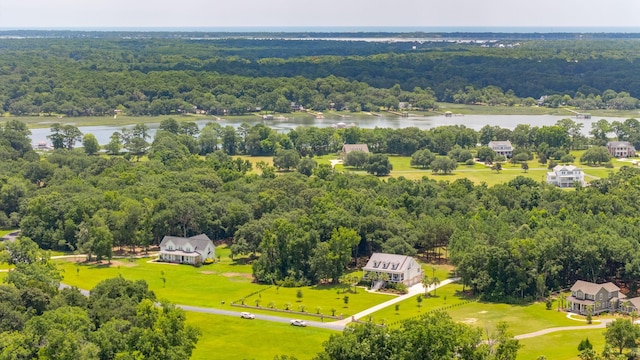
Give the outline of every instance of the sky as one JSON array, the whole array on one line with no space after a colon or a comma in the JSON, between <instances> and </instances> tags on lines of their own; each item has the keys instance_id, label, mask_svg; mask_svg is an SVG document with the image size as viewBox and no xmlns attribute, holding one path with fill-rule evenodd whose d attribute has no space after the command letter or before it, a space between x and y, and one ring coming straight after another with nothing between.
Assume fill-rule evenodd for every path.
<instances>
[{"instance_id":1,"label":"sky","mask_svg":"<svg viewBox=\"0 0 640 360\"><path fill-rule=\"evenodd\" d=\"M555 30L565 27L640 27L640 0L483 0L255 0L153 0L0 0L0 28L35 28L39 29L78 28L208 28L231 27L466 27L538 27Z\"/></svg>"}]
</instances>

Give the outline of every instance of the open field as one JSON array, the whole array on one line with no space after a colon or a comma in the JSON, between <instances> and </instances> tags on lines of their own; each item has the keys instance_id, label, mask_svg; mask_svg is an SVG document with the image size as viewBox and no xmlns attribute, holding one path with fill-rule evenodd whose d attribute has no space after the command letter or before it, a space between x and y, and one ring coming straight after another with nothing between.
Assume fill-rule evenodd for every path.
<instances>
[{"instance_id":1,"label":"open field","mask_svg":"<svg viewBox=\"0 0 640 360\"><path fill-rule=\"evenodd\" d=\"M419 307L415 296L399 303L399 310L395 311L393 306L379 311L372 314L374 322L379 323L383 320L391 326L398 326L397 321L419 316L429 311L436 310L445 310L456 321L475 326L490 332L494 330L497 323L504 321L509 325L509 330L515 335L524 334L551 327L566 326L574 326L587 325L583 322L567 319L565 312L558 312L556 303L552 310L546 310L544 303L535 303L527 305L516 305L482 302L469 302L472 298L466 297L462 292L462 285L453 283L437 290L436 296L425 297Z\"/></svg>"},{"instance_id":2,"label":"open field","mask_svg":"<svg viewBox=\"0 0 640 360\"><path fill-rule=\"evenodd\" d=\"M187 322L201 329L202 335L192 356L192 360L205 359L213 359L228 360L243 359L271 360L277 355L291 355L301 360L310 359L322 350L322 343L328 339L335 332L328 330L310 327L303 328L290 326L291 325L258 320L249 320L231 317L187 312Z\"/></svg>"},{"instance_id":3,"label":"open field","mask_svg":"<svg viewBox=\"0 0 640 360\"><path fill-rule=\"evenodd\" d=\"M544 303L535 303L528 305L514 305L494 303L478 302L474 302L448 310L448 312L454 320L469 324L490 332L494 331L498 322L506 322L509 327L509 331L514 335L524 334L551 327L568 326L575 326L586 325L586 322L579 321L568 319L565 312L559 312L556 310L557 306L554 302L553 310L546 310Z\"/></svg>"},{"instance_id":4,"label":"open field","mask_svg":"<svg viewBox=\"0 0 640 360\"><path fill-rule=\"evenodd\" d=\"M558 360L579 360L577 347L583 339L588 338L597 353L601 353L605 344L603 333L604 329L589 329L591 330L571 331L566 331L553 333L538 337L520 340L522 347L518 352L517 360L537 360L542 354L549 359Z\"/></svg>"},{"instance_id":5,"label":"open field","mask_svg":"<svg viewBox=\"0 0 640 360\"><path fill-rule=\"evenodd\" d=\"M385 323L392 327L400 326L398 321L416 317L424 314L430 311L445 308L443 307L459 304L470 300L461 295L462 285L454 284L444 286L436 291L436 296L424 297L419 307L417 300L417 296L412 297L397 304L399 308L397 312L394 305L376 312L371 315L373 321L377 323Z\"/></svg>"},{"instance_id":6,"label":"open field","mask_svg":"<svg viewBox=\"0 0 640 360\"><path fill-rule=\"evenodd\" d=\"M390 156L389 159L393 167L390 177L402 177L413 180L417 180L424 177L438 181L453 181L464 178L468 179L476 184L485 183L490 186L507 182L519 176L530 178L537 182L545 181L548 170L546 166L538 163L536 158L528 162L530 167L526 173L521 168L519 164L514 165L508 162L503 163L502 170L498 173L482 163L477 163L473 165L469 165L459 164L457 169L450 174L435 174L429 169L416 168L410 165L411 156ZM613 168L606 168L602 166L596 167L587 166L579 163L579 159L585 151L572 151L571 153L576 159L574 164L582 169L586 175L585 181L589 182L599 178L604 178L609 176L613 172L617 172L623 166L633 166L630 161L621 161L617 159L612 159ZM358 174L366 174L366 172L350 167L346 167L338 164L335 169L338 171L350 172Z\"/></svg>"},{"instance_id":7,"label":"open field","mask_svg":"<svg viewBox=\"0 0 640 360\"><path fill-rule=\"evenodd\" d=\"M195 306L230 309L231 302L245 299L245 304L255 306L255 300L260 299L259 305L265 309L272 301L278 309L284 309L286 304L291 304L290 309L297 311L300 305L304 305L306 312L315 313L318 306L323 314L330 314L330 309L335 308L337 316L341 313L347 316L356 313L376 304L387 300L392 295L371 294L361 290L356 293L338 294L339 289L332 285L312 286L297 288L286 288L252 283L251 266L241 259L237 263L228 258L229 250L220 246L216 250L221 257L221 262L197 268L191 266L162 263L149 263L147 258L133 260L121 259L114 260L112 264L77 263L64 259L55 260L63 271L64 283L84 289L91 289L102 280L122 275L126 279L135 280L144 279L160 299L167 299L174 303ZM298 288L304 294L300 302L296 295ZM289 317L286 313L267 312L273 315ZM349 303L346 307L343 300L344 295L349 295ZM241 307L232 310L242 311Z\"/></svg>"}]
</instances>

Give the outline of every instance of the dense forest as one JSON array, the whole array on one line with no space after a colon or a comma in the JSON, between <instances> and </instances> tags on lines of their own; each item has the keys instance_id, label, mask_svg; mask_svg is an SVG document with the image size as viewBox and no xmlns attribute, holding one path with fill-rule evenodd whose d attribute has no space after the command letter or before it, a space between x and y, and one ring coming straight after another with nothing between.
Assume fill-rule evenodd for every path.
<instances>
[{"instance_id":1,"label":"dense forest","mask_svg":"<svg viewBox=\"0 0 640 360\"><path fill-rule=\"evenodd\" d=\"M209 151L200 156L198 144L206 130L198 136L189 131L190 126L166 120L145 152L149 160L140 161L139 155L119 155L119 144L115 144L114 155L95 155L90 146L80 149L65 146L40 156L29 147L27 126L17 121L7 122L0 133L1 154L0 219L5 226L20 226L22 234L46 249L76 250L103 259L112 257L111 247L152 246L166 235L188 236L205 232L214 240L228 242L234 255L252 255L254 275L258 281L291 285L335 281L361 258L377 251L434 257L445 251L467 287L487 299L520 301L546 295L548 291L563 288L579 279L594 281L613 280L635 294L640 274L638 207L640 169L624 168L611 177L593 181L589 187L577 187L575 191L565 191L522 177L492 188L463 179L452 182L374 177L333 172L330 166L315 166L313 159L296 151L305 134L319 133L317 128L300 129L276 144L274 164L291 160L279 151L290 151L296 171L277 174L271 165L259 164L261 171L253 174L251 162L232 157L223 136L242 142L256 135L255 144L269 143L258 140L261 133L269 136L271 130L260 125L238 132L224 131L220 142L212 129ZM386 130L386 148L396 132L401 139L411 134L428 139L438 133L450 134L455 129L439 128L426 131L408 129ZM570 128L557 125L535 134L565 141L554 145L564 152L571 143ZM472 138L495 138L508 129L486 127L481 133L458 128ZM349 135L382 130L334 129L329 138L344 144ZM447 156L458 159L465 150L480 155L481 149L467 143L458 145ZM550 146L535 142L524 150L548 151ZM428 151L429 141L413 144L417 151ZM370 157L381 161L387 156L381 152ZM143 127L138 128L139 139L145 140ZM63 135L78 136L74 131L59 132Z\"/></svg>"},{"instance_id":2,"label":"dense forest","mask_svg":"<svg viewBox=\"0 0 640 360\"><path fill-rule=\"evenodd\" d=\"M82 37L0 39L0 105L4 111L16 115L59 115L74 116L111 115L117 109L132 115L153 115L194 112L198 109L214 115L241 114L260 110L282 112L289 112L299 107L321 111L332 108L356 111L374 111L399 108L401 101L423 111L435 107L436 101L531 106L542 96L549 96L542 104L549 106L572 105L582 109L635 109L639 104L640 75L638 57L640 45L636 39L593 39L550 41L535 40L482 42L377 42L355 41L216 38L204 39L180 38L131 38L121 37L90 38Z\"/></svg>"},{"instance_id":3,"label":"dense forest","mask_svg":"<svg viewBox=\"0 0 640 360\"><path fill-rule=\"evenodd\" d=\"M185 315L182 310L164 301L159 303L144 281L130 281L120 277L102 281L88 293L83 294L76 288L59 289L61 274L54 264L50 261L47 254L27 237L3 245L0 261L15 265L14 270L9 273L0 289L0 359L99 359L103 360L122 359L186 359L190 357L200 334L199 330L185 323Z\"/></svg>"}]
</instances>

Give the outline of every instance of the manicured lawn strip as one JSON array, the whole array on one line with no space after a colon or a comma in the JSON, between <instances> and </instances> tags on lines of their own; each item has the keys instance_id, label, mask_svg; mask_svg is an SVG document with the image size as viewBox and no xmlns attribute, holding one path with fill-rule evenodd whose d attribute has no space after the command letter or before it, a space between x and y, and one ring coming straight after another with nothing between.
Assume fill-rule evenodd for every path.
<instances>
[{"instance_id":1,"label":"manicured lawn strip","mask_svg":"<svg viewBox=\"0 0 640 360\"><path fill-rule=\"evenodd\" d=\"M545 310L545 303L536 303L524 306L481 302L475 302L447 310L454 320L469 324L490 332L495 330L497 323L502 322L506 322L509 327L509 331L514 335L524 334L551 327L570 326L577 326L586 325L586 322L571 320L566 318L566 313L557 311L557 304L554 303L553 310Z\"/></svg>"},{"instance_id":2,"label":"manicured lawn strip","mask_svg":"<svg viewBox=\"0 0 640 360\"><path fill-rule=\"evenodd\" d=\"M300 306L304 306L306 312L315 314L319 306L321 314L332 315L331 308L336 309L335 316L348 316L391 299L395 296L393 295L367 293L364 288L358 287L356 293L349 291L343 291L347 288L342 285L321 285L311 287L291 288L277 287L273 286L259 293L245 299L245 304L250 305L255 305L255 301L259 299L261 307L267 308L272 301L277 309L284 309L286 303L290 304L290 309L296 311L300 311ZM297 299L297 291L302 291L303 299ZM284 313L279 313L273 312L273 315L292 317ZM345 305L344 300L345 295L349 297L348 304Z\"/></svg>"},{"instance_id":3,"label":"manicured lawn strip","mask_svg":"<svg viewBox=\"0 0 640 360\"><path fill-rule=\"evenodd\" d=\"M303 328L290 326L291 325L258 320L249 320L226 316L187 312L187 323L191 324L200 328L202 335L192 356L191 360L206 359L217 359L221 360L232 359L242 359L271 360L277 355L290 355L300 359L310 359L322 350L322 343L327 340L334 331L310 327Z\"/></svg>"},{"instance_id":4,"label":"manicured lawn strip","mask_svg":"<svg viewBox=\"0 0 640 360\"><path fill-rule=\"evenodd\" d=\"M15 267L12 265L10 265L6 263L0 263L0 269L2 270L9 269Z\"/></svg>"},{"instance_id":5,"label":"manicured lawn strip","mask_svg":"<svg viewBox=\"0 0 640 360\"><path fill-rule=\"evenodd\" d=\"M395 312L395 305L386 308L378 311L372 314L372 322L381 323L384 319L384 323L392 327L399 327L398 321L416 317L423 315L427 312L439 309L469 301L470 300L460 295L463 286L455 283L438 288L436 292L436 296L425 297L418 308L417 296L412 297L399 303L399 310ZM368 320L368 317L364 319L362 320Z\"/></svg>"},{"instance_id":6,"label":"manicured lawn strip","mask_svg":"<svg viewBox=\"0 0 640 360\"><path fill-rule=\"evenodd\" d=\"M567 331L557 332L537 337L520 340L522 347L518 352L517 360L537 360L542 354L549 359L560 360L579 360L577 347L583 339L588 338L592 344L595 351L599 354L602 352L605 343L603 333L605 329L589 329L591 330Z\"/></svg>"}]
</instances>

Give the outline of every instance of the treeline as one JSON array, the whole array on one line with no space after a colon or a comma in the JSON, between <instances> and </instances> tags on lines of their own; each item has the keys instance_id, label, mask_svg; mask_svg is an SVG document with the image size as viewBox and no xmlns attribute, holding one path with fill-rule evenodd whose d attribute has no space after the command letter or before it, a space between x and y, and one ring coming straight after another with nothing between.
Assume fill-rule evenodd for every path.
<instances>
[{"instance_id":1,"label":"treeline","mask_svg":"<svg viewBox=\"0 0 640 360\"><path fill-rule=\"evenodd\" d=\"M145 281L129 281L121 277L100 281L86 297L76 288L59 289L61 275L54 264L48 259L47 253L42 251L29 238L19 238L14 242L10 242L0 248L0 262L6 262L15 266L0 286L0 359L99 359L103 360L144 358L149 359L186 359L190 357L200 334L198 329L185 324L185 315L182 310L167 302L157 305L155 294L149 290Z\"/></svg>"},{"instance_id":2,"label":"treeline","mask_svg":"<svg viewBox=\"0 0 640 360\"><path fill-rule=\"evenodd\" d=\"M527 42L507 48L484 48L477 44L429 43L402 51L388 45L332 41L250 40L232 39L195 41L176 39L2 39L0 45L0 102L2 109L15 115L43 114L48 115L86 116L112 114L115 109L124 110L131 115L157 115L203 110L211 114L239 114L261 110L284 112L292 111L291 103L319 111L331 108L359 111L376 111L380 108L398 108L401 101L422 109L433 108L435 100L449 102L530 105L543 95L559 95L547 102L550 106L573 105L585 109L599 108L630 109L638 107L640 81L637 43L628 41L567 41Z\"/></svg>"},{"instance_id":3,"label":"treeline","mask_svg":"<svg viewBox=\"0 0 640 360\"><path fill-rule=\"evenodd\" d=\"M101 258L110 258L112 247L154 246L166 235L189 236L205 232L212 240L229 242L233 256L255 255L254 274L258 281L291 285L337 280L356 259L378 251L402 254L432 253L444 247L466 285L486 298L513 300L545 295L549 290L563 288L579 279L594 281L613 280L635 293L640 275L638 205L640 170L625 168L609 178L593 181L589 187L568 192L521 177L508 183L491 187L476 185L465 179L447 182L426 179L411 181L401 177L382 180L374 177L336 173L328 166L319 166L305 175L298 172L276 175L272 170L254 174L250 163L217 149L203 157L192 153L180 141L190 136L178 127L176 135L167 122L150 145L148 161L138 161L137 157L88 155L83 149L60 149L41 156L29 150L21 157L4 159L0 164L0 204L5 222L19 225L23 233L45 249L74 250Z\"/></svg>"}]
</instances>

